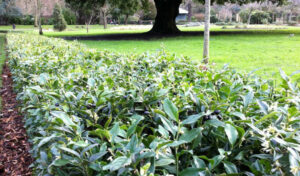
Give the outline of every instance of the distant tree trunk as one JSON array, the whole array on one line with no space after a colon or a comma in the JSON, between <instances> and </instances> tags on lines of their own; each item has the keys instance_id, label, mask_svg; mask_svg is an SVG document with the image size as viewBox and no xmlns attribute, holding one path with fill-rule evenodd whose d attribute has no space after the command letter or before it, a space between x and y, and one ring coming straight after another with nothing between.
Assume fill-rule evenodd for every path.
<instances>
[{"instance_id":1,"label":"distant tree trunk","mask_svg":"<svg viewBox=\"0 0 300 176\"><path fill-rule=\"evenodd\" d=\"M103 21L104 29L107 29L107 14L106 10L103 10L102 14L103 12Z\"/></svg>"},{"instance_id":2,"label":"distant tree trunk","mask_svg":"<svg viewBox=\"0 0 300 176\"><path fill-rule=\"evenodd\" d=\"M156 16L154 25L150 32L151 33L170 34L178 33L180 32L176 25L176 17L178 16L179 12L179 7L182 2L182 0L154 0L157 11L157 16Z\"/></svg>"},{"instance_id":3,"label":"distant tree trunk","mask_svg":"<svg viewBox=\"0 0 300 176\"><path fill-rule=\"evenodd\" d=\"M39 18L38 9L38 0L36 0L35 3L35 16L34 23L34 27L38 27L38 16Z\"/></svg>"},{"instance_id":4,"label":"distant tree trunk","mask_svg":"<svg viewBox=\"0 0 300 176\"><path fill-rule=\"evenodd\" d=\"M86 30L88 34L89 32L89 25L90 24L86 23Z\"/></svg>"},{"instance_id":5,"label":"distant tree trunk","mask_svg":"<svg viewBox=\"0 0 300 176\"><path fill-rule=\"evenodd\" d=\"M203 61L206 65L208 63L209 59L209 48L210 32L210 10L211 0L205 0L205 24L204 37L203 54Z\"/></svg>"},{"instance_id":6,"label":"distant tree trunk","mask_svg":"<svg viewBox=\"0 0 300 176\"><path fill-rule=\"evenodd\" d=\"M99 25L103 24L102 23L103 16L102 15L102 8L100 8L99 15Z\"/></svg>"},{"instance_id":7,"label":"distant tree trunk","mask_svg":"<svg viewBox=\"0 0 300 176\"><path fill-rule=\"evenodd\" d=\"M37 0L38 4L37 3L38 7L38 12L39 18L38 16L39 21L38 19L39 23L38 21L39 25L38 23L39 27L39 34L42 35L43 35L42 22L42 13L41 8L42 8L40 0Z\"/></svg>"},{"instance_id":8,"label":"distant tree trunk","mask_svg":"<svg viewBox=\"0 0 300 176\"><path fill-rule=\"evenodd\" d=\"M86 30L88 34L89 32L89 26L91 23L94 16L93 12L88 20L87 18L85 22L86 26Z\"/></svg>"},{"instance_id":9,"label":"distant tree trunk","mask_svg":"<svg viewBox=\"0 0 300 176\"><path fill-rule=\"evenodd\" d=\"M247 21L247 23L249 26L251 22L252 12L253 10L250 10Z\"/></svg>"},{"instance_id":10,"label":"distant tree trunk","mask_svg":"<svg viewBox=\"0 0 300 176\"><path fill-rule=\"evenodd\" d=\"M127 13L125 16L125 25L129 24L128 23L128 20L129 16Z\"/></svg>"},{"instance_id":11,"label":"distant tree trunk","mask_svg":"<svg viewBox=\"0 0 300 176\"><path fill-rule=\"evenodd\" d=\"M288 22L288 23L292 22L292 13L293 12L289 13Z\"/></svg>"},{"instance_id":12,"label":"distant tree trunk","mask_svg":"<svg viewBox=\"0 0 300 176\"><path fill-rule=\"evenodd\" d=\"M104 27L104 29L107 29L107 17L108 5L106 1L105 1L104 5L101 7L100 12L100 19L101 21L101 17L102 15L102 20Z\"/></svg>"},{"instance_id":13,"label":"distant tree trunk","mask_svg":"<svg viewBox=\"0 0 300 176\"><path fill-rule=\"evenodd\" d=\"M191 0L188 4L188 22L191 22L192 20L192 4Z\"/></svg>"}]
</instances>

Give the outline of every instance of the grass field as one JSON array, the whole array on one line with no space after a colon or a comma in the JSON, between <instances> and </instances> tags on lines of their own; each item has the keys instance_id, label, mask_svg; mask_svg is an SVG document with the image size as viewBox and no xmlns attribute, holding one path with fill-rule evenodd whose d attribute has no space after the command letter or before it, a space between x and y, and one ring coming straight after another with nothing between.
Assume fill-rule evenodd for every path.
<instances>
[{"instance_id":1,"label":"grass field","mask_svg":"<svg viewBox=\"0 0 300 176\"><path fill-rule=\"evenodd\" d=\"M300 70L300 27L295 27L268 25L252 25L247 29L239 29L234 26L226 26L226 30L221 26L212 26L212 31L221 33L223 34L211 36L211 63L215 63L219 67L228 64L231 66L243 71L250 71L258 69L257 73L265 77L269 77L273 76L279 78L279 67L288 73L286 74L291 74L296 71ZM154 52L163 49L168 52L189 57L193 60L201 62L202 56L203 36L189 37L184 37L166 38L151 40L129 40L107 41L80 41L89 47L104 50L104 49L128 54L133 53ZM148 31L152 26L135 26L109 25L109 29L104 30L102 26L96 25L92 25L88 34L86 33L85 26L68 26L67 30L63 32L56 32L52 30L52 26L43 26L45 35L51 37L74 36L100 35L120 33L139 33ZM33 33L37 33L37 29L35 29L31 26L17 26L17 31ZM181 31L203 31L203 27L188 27L180 26ZM1 26L0 30L11 30L11 26ZM300 76L296 75L294 79L300 80ZM289 35L294 33L294 36ZM238 32L238 34L233 33Z\"/></svg>"},{"instance_id":2,"label":"grass field","mask_svg":"<svg viewBox=\"0 0 300 176\"><path fill-rule=\"evenodd\" d=\"M0 73L2 73L3 65L5 61L6 56L5 51L5 45L4 47L5 41L5 35L0 33ZM0 87L2 87L2 78L0 75ZM2 105L1 105L2 103L1 98L0 96L0 109L2 109Z\"/></svg>"},{"instance_id":3,"label":"grass field","mask_svg":"<svg viewBox=\"0 0 300 176\"><path fill-rule=\"evenodd\" d=\"M289 74L291 74L300 69L300 33L290 36L289 34L269 33L262 34L248 33L249 34L227 35L219 35L211 37L211 63L216 63L217 66L222 66L227 64L240 70L249 71L260 69L256 72L266 77L269 77L273 75L278 78L279 74L279 68L281 68ZM187 56L194 60L201 62L202 58L203 40L203 36L195 36L193 37L186 37L166 38L155 40L149 40L145 41L141 40L121 41L80 41L91 48L104 49L125 53L133 53L154 52L163 48L167 51L179 55ZM300 78L298 75L296 78Z\"/></svg>"}]
</instances>

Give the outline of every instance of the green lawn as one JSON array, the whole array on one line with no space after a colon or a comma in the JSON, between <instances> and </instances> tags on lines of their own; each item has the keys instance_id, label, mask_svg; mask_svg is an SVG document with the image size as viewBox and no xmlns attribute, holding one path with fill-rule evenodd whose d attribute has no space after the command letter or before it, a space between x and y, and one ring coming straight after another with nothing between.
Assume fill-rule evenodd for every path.
<instances>
[{"instance_id":1,"label":"green lawn","mask_svg":"<svg viewBox=\"0 0 300 176\"><path fill-rule=\"evenodd\" d=\"M239 29L234 26L226 26L226 30L221 26L212 26L212 32L224 33L220 35L215 35L211 37L211 63L215 63L219 67L227 64L240 70L247 71L258 69L257 73L266 77L270 77L274 74L278 78L278 71L280 67L289 74L291 74L300 69L300 27L295 27L268 25L252 25L247 29ZM186 37L166 38L153 40L109 41L80 41L91 48L96 48L102 50L106 49L123 53L133 53L154 52L163 48L168 52L189 57L193 60L201 62L202 56L203 36L195 36L193 37ZM102 25L91 25L89 34L86 33L85 26L80 25L74 26L68 26L67 31L59 32L52 31L53 26L43 26L44 34L51 37L74 36L100 35L118 33L139 33L148 31L152 26L135 26L113 25L109 25L109 29L104 30ZM33 33L38 33L37 29L30 26L17 26L17 31ZM190 27L178 26L183 31L203 31L203 26L199 27ZM0 30L11 30L11 26L0 26ZM238 34L231 34L234 32L243 32ZM300 79L299 75L294 79ZM291 38L290 34L295 34Z\"/></svg>"},{"instance_id":2,"label":"green lawn","mask_svg":"<svg viewBox=\"0 0 300 176\"><path fill-rule=\"evenodd\" d=\"M2 73L3 66L5 61L6 56L5 51L5 45L4 47L5 41L5 35L0 33L0 73ZM0 76L0 87L2 87L2 76ZM0 109L2 109L2 101L0 96Z\"/></svg>"},{"instance_id":3,"label":"green lawn","mask_svg":"<svg viewBox=\"0 0 300 176\"><path fill-rule=\"evenodd\" d=\"M149 25L108 25L108 29L103 29L103 26L99 25L90 25L88 34L84 25L69 25L65 31L61 32L53 31L53 25L42 25L43 29L44 35L52 37L73 36L85 36L102 35L106 34L127 33L140 33L149 31L152 27ZM230 26L226 26L226 29L223 29L224 26L220 26L212 25L211 31L222 32L235 32L258 33L287 33L300 32L299 27L278 26L276 25L252 25L247 29L237 29L235 25ZM14 31L21 32L35 33L38 34L38 28L35 28L31 25L17 25ZM179 29L183 31L203 31L203 26L195 27L186 27L183 25L178 25ZM0 26L0 31L13 31L11 25L6 26ZM237 25L240 27L244 27L246 25Z\"/></svg>"},{"instance_id":4,"label":"green lawn","mask_svg":"<svg viewBox=\"0 0 300 176\"><path fill-rule=\"evenodd\" d=\"M298 30L294 30L289 33L269 31L263 31L257 32L253 31L249 33L233 35L216 35L211 37L211 58L210 62L220 66L227 64L240 70L249 71L260 69L256 72L265 77L269 77L274 74L278 78L280 67L289 74L291 74L300 69L300 27ZM202 58L203 42L203 36L195 36L193 37L186 37L166 38L155 40L151 40L111 41L80 41L89 47L102 50L106 49L123 53L133 53L154 52L163 48L167 51L179 55L187 56L194 60L201 62ZM296 34L292 37L290 35L290 33ZM295 79L300 78L300 76L296 76Z\"/></svg>"}]
</instances>

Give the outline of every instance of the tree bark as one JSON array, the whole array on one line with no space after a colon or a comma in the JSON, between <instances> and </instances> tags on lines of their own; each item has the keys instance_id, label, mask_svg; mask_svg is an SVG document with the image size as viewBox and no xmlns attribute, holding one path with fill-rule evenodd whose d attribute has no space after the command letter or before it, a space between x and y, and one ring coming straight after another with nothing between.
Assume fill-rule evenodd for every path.
<instances>
[{"instance_id":1,"label":"tree bark","mask_svg":"<svg viewBox=\"0 0 300 176\"><path fill-rule=\"evenodd\" d=\"M37 0L38 10L38 17L39 21L38 19L39 23L38 21L39 25L38 23L39 29L39 34L42 35L43 35L42 24L42 14L41 10L42 6L41 8L41 4L40 0Z\"/></svg>"},{"instance_id":2,"label":"tree bark","mask_svg":"<svg viewBox=\"0 0 300 176\"><path fill-rule=\"evenodd\" d=\"M37 1L39 0L36 0L35 3L35 14L34 27L38 27L38 15L39 17L38 12L38 2Z\"/></svg>"},{"instance_id":3,"label":"tree bark","mask_svg":"<svg viewBox=\"0 0 300 176\"><path fill-rule=\"evenodd\" d=\"M251 21L252 14L252 10L250 10L247 22L248 25L250 25Z\"/></svg>"},{"instance_id":4,"label":"tree bark","mask_svg":"<svg viewBox=\"0 0 300 176\"><path fill-rule=\"evenodd\" d=\"M188 4L188 22L191 22L192 20L192 4L191 0Z\"/></svg>"},{"instance_id":5,"label":"tree bark","mask_svg":"<svg viewBox=\"0 0 300 176\"><path fill-rule=\"evenodd\" d=\"M150 33L167 34L171 34L178 33L181 31L177 28L176 23L176 17L178 16L179 12L179 7L182 2L182 0L154 0L157 11L157 16L156 16L154 25L150 32Z\"/></svg>"},{"instance_id":6,"label":"tree bark","mask_svg":"<svg viewBox=\"0 0 300 176\"><path fill-rule=\"evenodd\" d=\"M103 21L104 29L107 29L107 17L106 10L103 10Z\"/></svg>"},{"instance_id":7,"label":"tree bark","mask_svg":"<svg viewBox=\"0 0 300 176\"><path fill-rule=\"evenodd\" d=\"M129 16L127 13L125 16L125 25L129 24L128 23L128 20Z\"/></svg>"},{"instance_id":8,"label":"tree bark","mask_svg":"<svg viewBox=\"0 0 300 176\"><path fill-rule=\"evenodd\" d=\"M205 24L204 37L203 54L203 62L206 64L208 64L209 58L209 48L210 32L210 10L211 0L205 0Z\"/></svg>"},{"instance_id":9,"label":"tree bark","mask_svg":"<svg viewBox=\"0 0 300 176\"><path fill-rule=\"evenodd\" d=\"M293 22L292 21L292 13L289 13L288 22L289 23Z\"/></svg>"}]
</instances>

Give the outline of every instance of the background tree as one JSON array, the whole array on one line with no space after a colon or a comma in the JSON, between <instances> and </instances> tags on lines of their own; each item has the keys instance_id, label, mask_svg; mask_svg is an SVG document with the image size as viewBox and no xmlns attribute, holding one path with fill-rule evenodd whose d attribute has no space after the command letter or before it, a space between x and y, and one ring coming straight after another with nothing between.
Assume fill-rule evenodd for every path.
<instances>
[{"instance_id":1,"label":"background tree","mask_svg":"<svg viewBox=\"0 0 300 176\"><path fill-rule=\"evenodd\" d=\"M111 0L113 8L115 8L119 9L120 13L120 14L124 15L125 19L124 17L125 26L128 22L128 18L136 13L141 7L141 1L139 0L125 0L127 1L119 0Z\"/></svg>"},{"instance_id":2,"label":"background tree","mask_svg":"<svg viewBox=\"0 0 300 176\"><path fill-rule=\"evenodd\" d=\"M41 8L42 10L42 5L40 1L41 0L37 0L37 5L38 15L38 19L39 33L41 35L43 35L42 22L42 13Z\"/></svg>"},{"instance_id":3,"label":"background tree","mask_svg":"<svg viewBox=\"0 0 300 176\"><path fill-rule=\"evenodd\" d=\"M87 34L89 31L89 26L94 18L97 16L97 13L101 7L103 7L106 1L104 0L66 0L66 1L73 9L81 14L82 14L83 17L85 22Z\"/></svg>"},{"instance_id":4,"label":"background tree","mask_svg":"<svg viewBox=\"0 0 300 176\"><path fill-rule=\"evenodd\" d=\"M154 2L150 0L142 0L141 3L141 9L139 13L140 19L143 20L154 20L156 16L156 10Z\"/></svg>"},{"instance_id":5,"label":"background tree","mask_svg":"<svg viewBox=\"0 0 300 176\"><path fill-rule=\"evenodd\" d=\"M66 21L65 21L61 7L59 4L55 4L55 5L52 17L53 18L54 30L61 31L65 30L67 27Z\"/></svg>"},{"instance_id":6,"label":"background tree","mask_svg":"<svg viewBox=\"0 0 300 176\"><path fill-rule=\"evenodd\" d=\"M34 27L38 27L39 25L39 21L38 23L39 17L39 11L38 4L38 0L34 0L35 13L34 16Z\"/></svg>"},{"instance_id":7,"label":"background tree","mask_svg":"<svg viewBox=\"0 0 300 176\"><path fill-rule=\"evenodd\" d=\"M68 25L72 25L76 24L76 13L71 10L70 8L66 7L62 9L63 15L65 19L65 21L66 21Z\"/></svg>"},{"instance_id":8,"label":"background tree","mask_svg":"<svg viewBox=\"0 0 300 176\"><path fill-rule=\"evenodd\" d=\"M8 24L10 22L14 23L14 19L22 16L21 10L15 6L15 0L0 0L0 24Z\"/></svg>"},{"instance_id":9,"label":"background tree","mask_svg":"<svg viewBox=\"0 0 300 176\"><path fill-rule=\"evenodd\" d=\"M209 48L210 32L210 18L211 0L205 0L205 23L204 38L203 55L203 61L206 65L208 63L209 57Z\"/></svg>"},{"instance_id":10,"label":"background tree","mask_svg":"<svg viewBox=\"0 0 300 176\"><path fill-rule=\"evenodd\" d=\"M100 8L99 12L100 12L99 18L101 19L102 17L102 21L103 23L104 29L107 29L107 15L109 8L110 5L109 4L108 0L105 0L103 4Z\"/></svg>"}]
</instances>

